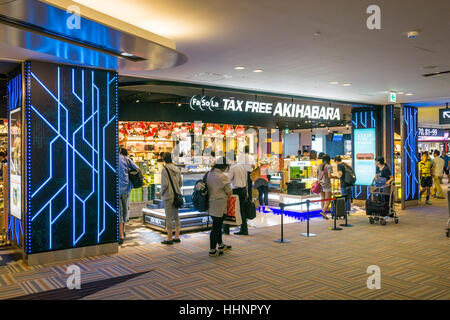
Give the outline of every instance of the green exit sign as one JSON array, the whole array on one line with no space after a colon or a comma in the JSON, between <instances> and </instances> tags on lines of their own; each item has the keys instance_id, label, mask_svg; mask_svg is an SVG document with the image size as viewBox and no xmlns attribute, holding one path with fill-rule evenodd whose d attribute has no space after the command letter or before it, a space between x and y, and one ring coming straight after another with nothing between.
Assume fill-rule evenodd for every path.
<instances>
[{"instance_id":1,"label":"green exit sign","mask_svg":"<svg viewBox=\"0 0 450 320\"><path fill-rule=\"evenodd\" d=\"M397 96L395 92L390 92L389 97L389 101L392 102L397 102Z\"/></svg>"}]
</instances>

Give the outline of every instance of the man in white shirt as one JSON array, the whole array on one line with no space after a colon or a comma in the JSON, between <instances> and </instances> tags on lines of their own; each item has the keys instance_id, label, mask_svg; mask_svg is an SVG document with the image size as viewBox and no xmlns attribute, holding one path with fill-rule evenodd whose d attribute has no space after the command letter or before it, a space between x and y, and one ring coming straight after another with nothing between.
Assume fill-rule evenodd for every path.
<instances>
[{"instance_id":1,"label":"man in white shirt","mask_svg":"<svg viewBox=\"0 0 450 320\"><path fill-rule=\"evenodd\" d=\"M244 150L244 154L239 155L238 159L238 163L242 165L243 165L247 172L247 178L248 194L251 198L252 192L252 182L250 178L250 174L256 166L256 162L254 158L249 152L249 146L245 146Z\"/></svg>"},{"instance_id":2,"label":"man in white shirt","mask_svg":"<svg viewBox=\"0 0 450 320\"><path fill-rule=\"evenodd\" d=\"M432 194L434 198L435 197L439 199L444 199L444 195L441 186L442 176L443 178L444 167L445 161L440 156L440 152L439 150L435 150L433 154L434 158L433 161L432 174L434 182L434 186L432 190Z\"/></svg>"},{"instance_id":3,"label":"man in white shirt","mask_svg":"<svg viewBox=\"0 0 450 320\"><path fill-rule=\"evenodd\" d=\"M247 170L245 166L240 163L236 163L236 158L234 155L234 164L232 164L229 170L228 175L229 181L230 179L233 194L238 195L239 199L240 209L242 219L242 223L240 227L240 231L234 234L241 235L248 235L248 230L247 219L244 208L245 200L248 196L247 191ZM224 225L224 233L229 235L229 225Z\"/></svg>"}]
</instances>

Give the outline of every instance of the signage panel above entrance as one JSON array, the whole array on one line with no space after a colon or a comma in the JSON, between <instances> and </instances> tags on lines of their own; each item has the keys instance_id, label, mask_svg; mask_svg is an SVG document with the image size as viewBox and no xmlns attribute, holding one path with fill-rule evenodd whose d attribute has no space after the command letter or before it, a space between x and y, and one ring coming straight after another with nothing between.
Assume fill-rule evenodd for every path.
<instances>
[{"instance_id":1,"label":"signage panel above entrance","mask_svg":"<svg viewBox=\"0 0 450 320\"><path fill-rule=\"evenodd\" d=\"M246 100L242 100L231 98L222 98L194 95L190 100L190 108L194 110L209 111L221 110L231 112L239 112L259 114L270 115L274 117L278 117L296 119L325 120L341 120L341 116L340 109L335 107L305 104L300 104L281 102L269 102Z\"/></svg>"}]
</instances>

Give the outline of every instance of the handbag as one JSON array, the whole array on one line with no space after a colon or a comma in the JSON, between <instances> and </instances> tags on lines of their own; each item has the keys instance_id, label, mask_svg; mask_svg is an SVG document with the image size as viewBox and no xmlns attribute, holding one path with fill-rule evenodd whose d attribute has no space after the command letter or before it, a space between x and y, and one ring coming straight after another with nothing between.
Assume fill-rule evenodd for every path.
<instances>
[{"instance_id":1,"label":"handbag","mask_svg":"<svg viewBox=\"0 0 450 320\"><path fill-rule=\"evenodd\" d=\"M326 170L324 170L321 178L314 183L311 188L311 192L315 194L320 194L322 191L322 186L321 186L319 181L322 180L325 174Z\"/></svg>"},{"instance_id":2,"label":"handbag","mask_svg":"<svg viewBox=\"0 0 450 320\"><path fill-rule=\"evenodd\" d=\"M256 209L255 205L251 200L247 198L244 202L244 206L245 210L244 210L246 218L249 220L252 220L256 218Z\"/></svg>"},{"instance_id":3,"label":"handbag","mask_svg":"<svg viewBox=\"0 0 450 320\"><path fill-rule=\"evenodd\" d=\"M175 208L182 208L184 205L184 199L182 195L176 192L176 190L175 190L171 176L167 167L165 167L167 174L169 178L170 183L174 194L173 204Z\"/></svg>"},{"instance_id":4,"label":"handbag","mask_svg":"<svg viewBox=\"0 0 450 320\"><path fill-rule=\"evenodd\" d=\"M142 173L140 169L139 168L135 169L132 168L129 159L127 159L128 167L128 175L133 187L133 189L140 188L144 185L144 178Z\"/></svg>"}]
</instances>

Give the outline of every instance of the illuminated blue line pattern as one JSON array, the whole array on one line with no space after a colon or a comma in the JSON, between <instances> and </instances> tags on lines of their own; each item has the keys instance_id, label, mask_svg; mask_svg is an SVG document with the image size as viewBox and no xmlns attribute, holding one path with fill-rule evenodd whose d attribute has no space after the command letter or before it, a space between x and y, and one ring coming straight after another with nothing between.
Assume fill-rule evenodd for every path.
<instances>
[{"instance_id":1,"label":"illuminated blue line pattern","mask_svg":"<svg viewBox=\"0 0 450 320\"><path fill-rule=\"evenodd\" d=\"M418 112L417 108L405 106L403 108L405 133L404 142L403 144L405 157L405 172L403 172L404 176L404 193L405 201L414 200L418 199L419 182L418 181L418 164L419 160L418 153Z\"/></svg>"},{"instance_id":2,"label":"illuminated blue line pattern","mask_svg":"<svg viewBox=\"0 0 450 320\"><path fill-rule=\"evenodd\" d=\"M31 148L44 153L42 164L33 166L28 193L33 209L29 208L28 215L30 224L29 253L48 251L117 241L118 192L117 188L118 174L116 157L118 152L117 140L111 134L117 135L117 74L106 71L43 64L31 62L29 76L31 84L29 106ZM47 234L45 244L37 236L38 230L41 236L44 230ZM35 162L42 159L29 155ZM53 74L49 74L48 69L53 70Z\"/></svg>"}]
</instances>

